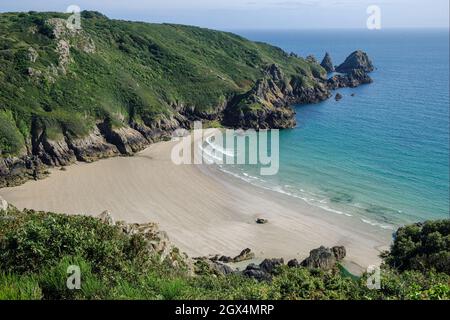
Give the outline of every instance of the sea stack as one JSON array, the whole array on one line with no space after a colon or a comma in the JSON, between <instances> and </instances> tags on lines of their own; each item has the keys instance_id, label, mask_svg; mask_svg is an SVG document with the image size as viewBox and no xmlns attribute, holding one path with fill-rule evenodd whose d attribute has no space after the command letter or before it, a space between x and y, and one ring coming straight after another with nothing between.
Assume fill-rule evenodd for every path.
<instances>
[{"instance_id":1,"label":"sea stack","mask_svg":"<svg viewBox=\"0 0 450 320\"><path fill-rule=\"evenodd\" d=\"M344 62L336 68L336 71L342 73L349 73L356 69L357 70L361 70L365 72L372 72L374 69L372 62L366 53L360 50L357 50L348 56Z\"/></svg>"},{"instance_id":2,"label":"sea stack","mask_svg":"<svg viewBox=\"0 0 450 320\"><path fill-rule=\"evenodd\" d=\"M332 62L332 60L330 54L327 52L321 63L321 66L328 72L326 73L331 73L335 71L335 68Z\"/></svg>"}]
</instances>

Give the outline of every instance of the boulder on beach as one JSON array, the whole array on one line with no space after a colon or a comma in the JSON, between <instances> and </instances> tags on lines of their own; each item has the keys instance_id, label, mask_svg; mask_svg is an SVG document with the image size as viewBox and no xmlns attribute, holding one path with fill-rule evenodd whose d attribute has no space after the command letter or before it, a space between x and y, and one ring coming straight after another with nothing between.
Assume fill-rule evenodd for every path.
<instances>
[{"instance_id":1,"label":"boulder on beach","mask_svg":"<svg viewBox=\"0 0 450 320\"><path fill-rule=\"evenodd\" d=\"M255 256L253 252L251 252L251 249L247 248L243 250L242 250L240 254L232 259L233 261L231 262L240 262L242 261L254 259Z\"/></svg>"},{"instance_id":2,"label":"boulder on beach","mask_svg":"<svg viewBox=\"0 0 450 320\"><path fill-rule=\"evenodd\" d=\"M337 260L332 250L323 246L318 248L311 251L309 257L304 260L301 264L304 267L311 269L320 269L325 271L330 270L334 268L337 262Z\"/></svg>"},{"instance_id":3,"label":"boulder on beach","mask_svg":"<svg viewBox=\"0 0 450 320\"><path fill-rule=\"evenodd\" d=\"M338 92L335 96L335 100L338 101L342 99L344 97L339 93Z\"/></svg>"},{"instance_id":4,"label":"boulder on beach","mask_svg":"<svg viewBox=\"0 0 450 320\"><path fill-rule=\"evenodd\" d=\"M268 220L263 218L258 218L257 220L256 218L256 223L259 224L267 224L268 222Z\"/></svg>"}]
</instances>

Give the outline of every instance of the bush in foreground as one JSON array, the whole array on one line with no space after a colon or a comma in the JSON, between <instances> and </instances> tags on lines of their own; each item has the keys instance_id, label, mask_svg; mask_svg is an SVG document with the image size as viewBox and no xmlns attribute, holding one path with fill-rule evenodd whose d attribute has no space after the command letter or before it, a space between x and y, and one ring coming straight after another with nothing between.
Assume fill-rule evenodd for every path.
<instances>
[{"instance_id":1,"label":"bush in foreground","mask_svg":"<svg viewBox=\"0 0 450 320\"><path fill-rule=\"evenodd\" d=\"M397 237L381 271L381 290L371 290L367 289L367 274L359 278L351 277L337 270L328 272L283 266L276 269L271 281L260 281L237 274L222 276L206 273L195 276L190 272L189 263L175 263L146 248L144 239L140 234L128 235L118 227L108 225L95 218L82 216L69 216L43 212L10 210L7 214L0 212L0 299L232 299L380 299L450 299L450 276L444 272L448 266L439 262L437 268L433 265L435 254L442 256L449 251L439 243L430 247L426 235L433 234L432 239L448 239L447 221L424 224L420 232L413 226L414 232L399 230ZM69 290L66 285L68 276L67 268L72 265L79 266L81 271L81 290ZM414 234L422 234L414 240L414 250L401 250L406 234L408 239ZM417 261L416 255L428 263L416 268L417 264L404 264L397 270L393 261Z\"/></svg>"}]
</instances>

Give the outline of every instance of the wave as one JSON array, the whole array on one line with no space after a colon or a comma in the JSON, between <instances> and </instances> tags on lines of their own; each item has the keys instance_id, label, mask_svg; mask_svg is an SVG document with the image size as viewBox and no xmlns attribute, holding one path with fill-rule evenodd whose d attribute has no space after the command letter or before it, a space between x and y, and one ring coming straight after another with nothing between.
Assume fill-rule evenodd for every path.
<instances>
[{"instance_id":1,"label":"wave","mask_svg":"<svg viewBox=\"0 0 450 320\"><path fill-rule=\"evenodd\" d=\"M272 184L258 176L251 174L242 167L232 166L232 170L226 169L224 164L218 164L223 162L223 155L234 157L235 153L215 145L211 140L211 136L205 139L206 146L200 144L199 149L205 161L210 164L217 164L218 169L222 172L239 179L256 187L286 195L295 198L300 199L313 206L320 208L325 211L342 216L351 217L358 216L362 222L386 230L394 230L395 226L386 222L386 216L382 215L384 222L378 222L369 219L364 215L359 212L371 212L375 211L380 212L380 208L376 206L372 205L365 206L359 203L355 203L352 195L342 192L329 190L328 196L321 195L313 193L302 188L286 184L282 186L278 184ZM329 207L328 203L345 206L352 211Z\"/></svg>"},{"instance_id":2,"label":"wave","mask_svg":"<svg viewBox=\"0 0 450 320\"><path fill-rule=\"evenodd\" d=\"M295 198L300 199L311 205L318 207L325 211L350 218L359 218L361 222L386 230L395 230L396 227L392 224L379 222L371 220L361 214L356 214L350 213L344 210L339 210L325 205L330 202L330 199L324 198L312 193L308 193L302 188L298 189L302 194L286 190L286 188L295 188L290 185L279 186L281 185L271 185L267 183L267 181L255 176L253 176L246 172L242 172L240 173L225 169L224 166L219 166L219 170L224 173L263 189L268 190L289 196ZM356 209L365 210L366 208L360 204L356 203L350 206ZM259 183L264 181L264 184Z\"/></svg>"}]
</instances>

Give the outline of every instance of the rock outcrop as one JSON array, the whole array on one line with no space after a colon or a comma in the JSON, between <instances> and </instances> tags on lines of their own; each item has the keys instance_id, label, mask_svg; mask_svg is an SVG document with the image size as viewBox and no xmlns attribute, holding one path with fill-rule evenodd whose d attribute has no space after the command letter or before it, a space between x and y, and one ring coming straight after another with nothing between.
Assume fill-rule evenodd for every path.
<instances>
[{"instance_id":1,"label":"rock outcrop","mask_svg":"<svg viewBox=\"0 0 450 320\"><path fill-rule=\"evenodd\" d=\"M192 268L191 260L184 253L180 253L178 249L171 243L167 234L165 231L161 231L156 223L146 223L142 224L134 223L127 223L123 221L119 221L115 222L110 212L104 210L97 218L104 223L111 226L115 226L121 230L125 234L131 237L135 235L141 235L145 240L144 246L150 253L156 253L159 257L161 262L167 261L175 267L182 267Z\"/></svg>"},{"instance_id":2,"label":"rock outcrop","mask_svg":"<svg viewBox=\"0 0 450 320\"><path fill-rule=\"evenodd\" d=\"M335 257L333 252L329 249L322 246L319 248L311 251L309 257L304 260L301 265L310 269L314 269L331 270L335 266L337 261Z\"/></svg>"},{"instance_id":3,"label":"rock outcrop","mask_svg":"<svg viewBox=\"0 0 450 320\"><path fill-rule=\"evenodd\" d=\"M251 278L254 278L260 281L265 281L270 280L272 276L278 267L284 265L284 261L281 257L281 259L266 259L258 265L254 264L249 264L246 268L242 273L244 275Z\"/></svg>"},{"instance_id":4,"label":"rock outcrop","mask_svg":"<svg viewBox=\"0 0 450 320\"><path fill-rule=\"evenodd\" d=\"M332 248L333 253L336 259L339 261L343 260L346 256L346 248L343 246L336 246Z\"/></svg>"},{"instance_id":5,"label":"rock outcrop","mask_svg":"<svg viewBox=\"0 0 450 320\"><path fill-rule=\"evenodd\" d=\"M311 269L319 269L327 271L335 268L337 262L345 258L346 254L345 248L341 246L337 246L330 249L323 246L318 248L311 251L309 257L302 261L300 265L304 267Z\"/></svg>"},{"instance_id":6,"label":"rock outcrop","mask_svg":"<svg viewBox=\"0 0 450 320\"><path fill-rule=\"evenodd\" d=\"M113 144L107 142L105 138L97 127L93 127L95 128L87 135L81 138L68 138L68 146L73 150L77 160L87 162L91 162L100 159L115 156L120 154L118 148Z\"/></svg>"},{"instance_id":7,"label":"rock outcrop","mask_svg":"<svg viewBox=\"0 0 450 320\"><path fill-rule=\"evenodd\" d=\"M214 262L219 261L225 263L235 263L248 260L254 259L255 256L251 249L247 248L243 250L238 255L233 258L232 257L221 255L223 256L217 255L207 258L208 259ZM206 257L201 257L204 258Z\"/></svg>"},{"instance_id":8,"label":"rock outcrop","mask_svg":"<svg viewBox=\"0 0 450 320\"><path fill-rule=\"evenodd\" d=\"M336 71L342 73L350 73L355 69L364 71L366 73L374 71L374 67L366 52L358 50L349 55L343 63L337 67L336 66Z\"/></svg>"},{"instance_id":9,"label":"rock outcrop","mask_svg":"<svg viewBox=\"0 0 450 320\"><path fill-rule=\"evenodd\" d=\"M321 63L321 66L328 72L326 73L331 73L335 71L335 68L332 61L330 54L327 52L324 57Z\"/></svg>"},{"instance_id":10,"label":"rock outcrop","mask_svg":"<svg viewBox=\"0 0 450 320\"><path fill-rule=\"evenodd\" d=\"M246 129L276 129L291 128L296 125L295 112L291 106L293 104L316 103L329 98L330 94L329 90L326 85L321 82L325 79L316 79L318 83L314 86L305 86L303 78L299 76L288 79L277 65L273 64L266 68L265 73L265 77L257 81L252 89L245 94L235 97L227 106L224 111L224 124L228 126Z\"/></svg>"},{"instance_id":11,"label":"rock outcrop","mask_svg":"<svg viewBox=\"0 0 450 320\"><path fill-rule=\"evenodd\" d=\"M334 90L340 88L348 87L353 88L365 84L369 84L373 82L371 78L366 72L361 69L353 69L349 74L339 75L335 75L327 80L327 86L330 90Z\"/></svg>"},{"instance_id":12,"label":"rock outcrop","mask_svg":"<svg viewBox=\"0 0 450 320\"><path fill-rule=\"evenodd\" d=\"M335 100L338 101L339 101L344 97L339 93L338 92L335 96Z\"/></svg>"}]
</instances>

